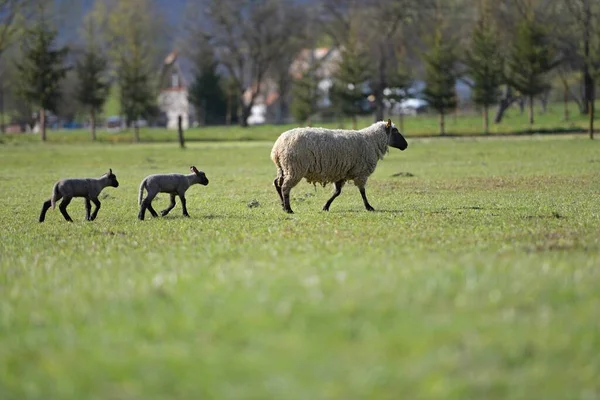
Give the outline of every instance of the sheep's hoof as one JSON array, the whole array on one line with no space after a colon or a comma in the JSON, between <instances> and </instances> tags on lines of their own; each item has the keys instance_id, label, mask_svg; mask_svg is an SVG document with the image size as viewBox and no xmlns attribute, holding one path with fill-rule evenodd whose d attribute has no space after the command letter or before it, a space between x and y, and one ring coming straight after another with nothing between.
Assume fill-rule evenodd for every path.
<instances>
[{"instance_id":1,"label":"sheep's hoof","mask_svg":"<svg viewBox=\"0 0 600 400\"><path fill-rule=\"evenodd\" d=\"M183 214L184 217L190 218L190 215L188 214Z\"/></svg>"},{"instance_id":2,"label":"sheep's hoof","mask_svg":"<svg viewBox=\"0 0 600 400\"><path fill-rule=\"evenodd\" d=\"M368 206L365 208L369 211L375 211L375 210L372 206Z\"/></svg>"},{"instance_id":3,"label":"sheep's hoof","mask_svg":"<svg viewBox=\"0 0 600 400\"><path fill-rule=\"evenodd\" d=\"M329 207L325 206L322 208L322 211L329 211Z\"/></svg>"},{"instance_id":4,"label":"sheep's hoof","mask_svg":"<svg viewBox=\"0 0 600 400\"><path fill-rule=\"evenodd\" d=\"M294 214L293 210L291 209L285 209L284 211L289 214Z\"/></svg>"},{"instance_id":5,"label":"sheep's hoof","mask_svg":"<svg viewBox=\"0 0 600 400\"><path fill-rule=\"evenodd\" d=\"M164 217L169 213L165 211L161 211L161 216Z\"/></svg>"}]
</instances>

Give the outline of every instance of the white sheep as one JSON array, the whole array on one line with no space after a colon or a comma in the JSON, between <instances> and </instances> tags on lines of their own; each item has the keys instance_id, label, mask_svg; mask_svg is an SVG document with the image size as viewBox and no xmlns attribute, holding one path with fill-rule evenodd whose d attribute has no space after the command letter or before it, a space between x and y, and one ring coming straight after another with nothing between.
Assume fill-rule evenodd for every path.
<instances>
[{"instance_id":1,"label":"white sheep","mask_svg":"<svg viewBox=\"0 0 600 400\"><path fill-rule=\"evenodd\" d=\"M179 174L156 174L148 176L141 182L139 189L138 203L141 207L137 219L144 220L146 208L148 209L154 218L159 216L152 206L151 202L158 193L170 193L170 204L165 210L161 211L161 216L166 216L175 206L175 196L178 195L181 201L183 210L183 215L189 217L186 205L185 193L190 186L194 184L201 184L207 186L209 182L204 172L198 170L194 165L189 168L193 172L187 175ZM142 201L144 189L148 190L146 198Z\"/></svg>"},{"instance_id":2,"label":"white sheep","mask_svg":"<svg viewBox=\"0 0 600 400\"><path fill-rule=\"evenodd\" d=\"M51 198L44 202L39 218L39 222L44 222L47 210L51 207L54 209L57 201L63 199L59 207L61 213L67 221L72 222L71 218L67 212L67 207L74 197L85 197L86 220L91 221L95 220L101 205L98 197L101 191L106 187L110 186L115 188L119 186L116 176L113 173L111 168L107 173L98 178L73 178L60 180L54 185ZM95 204L95 210L91 214L91 202Z\"/></svg>"},{"instance_id":3,"label":"white sheep","mask_svg":"<svg viewBox=\"0 0 600 400\"><path fill-rule=\"evenodd\" d=\"M271 157L277 168L277 175L274 181L274 185L280 198L284 212L293 213L289 198L291 189L304 178L310 183L320 183L324 185L331 182L335 184L335 192L322 208L327 212L333 200L339 196L346 181L352 180L359 190L366 210L375 211L366 198L365 186L369 176L374 172L378 162L387 152L389 146L404 150L409 145L392 122L388 119L387 123L381 120L362 130L336 130L320 128L298 128L286 131L279 136L271 151Z\"/></svg>"}]
</instances>

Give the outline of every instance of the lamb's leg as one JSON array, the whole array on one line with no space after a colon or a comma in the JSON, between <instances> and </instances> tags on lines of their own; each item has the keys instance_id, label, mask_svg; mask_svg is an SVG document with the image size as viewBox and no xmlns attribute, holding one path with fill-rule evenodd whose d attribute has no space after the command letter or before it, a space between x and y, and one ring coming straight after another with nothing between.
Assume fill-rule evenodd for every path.
<instances>
[{"instance_id":1,"label":"lamb's leg","mask_svg":"<svg viewBox=\"0 0 600 400\"><path fill-rule=\"evenodd\" d=\"M186 200L184 194L179 194L179 195L181 202L183 210L183 216L187 217L191 217L190 216L187 210L186 204Z\"/></svg>"},{"instance_id":2,"label":"lamb's leg","mask_svg":"<svg viewBox=\"0 0 600 400\"><path fill-rule=\"evenodd\" d=\"M170 197L170 205L165 209L161 211L161 216L165 216L175 207L176 203L175 198L175 194L171 194Z\"/></svg>"},{"instance_id":3,"label":"lamb's leg","mask_svg":"<svg viewBox=\"0 0 600 400\"><path fill-rule=\"evenodd\" d=\"M95 207L95 208L89 219L90 221L94 221L96 218L98 213L101 206L101 202L96 198L92 198L91 201L94 203Z\"/></svg>"},{"instance_id":4,"label":"lamb's leg","mask_svg":"<svg viewBox=\"0 0 600 400\"><path fill-rule=\"evenodd\" d=\"M155 217L159 216L158 215L151 206L151 203L154 198L157 194L157 192L149 191L147 196L142 202L140 210L138 214L138 219L143 220L144 220L145 216L145 212L147 208L151 213Z\"/></svg>"},{"instance_id":5,"label":"lamb's leg","mask_svg":"<svg viewBox=\"0 0 600 400\"><path fill-rule=\"evenodd\" d=\"M290 195L291 189L297 185L303 177L297 178L293 178L289 177L284 177L283 182L281 185L281 191L283 199L283 209L288 213L292 214L293 212L290 205Z\"/></svg>"},{"instance_id":6,"label":"lamb's leg","mask_svg":"<svg viewBox=\"0 0 600 400\"><path fill-rule=\"evenodd\" d=\"M89 198L85 198L85 204L86 216L86 220L88 221L92 220L90 219L91 211L91 203Z\"/></svg>"},{"instance_id":7,"label":"lamb's leg","mask_svg":"<svg viewBox=\"0 0 600 400\"><path fill-rule=\"evenodd\" d=\"M70 197L64 197L59 207L60 211L65 219L69 222L73 222L73 221L67 212L67 207L71 201L73 199Z\"/></svg>"},{"instance_id":8,"label":"lamb's leg","mask_svg":"<svg viewBox=\"0 0 600 400\"><path fill-rule=\"evenodd\" d=\"M51 206L51 201L49 198L48 200L44 202L42 208L39 218L39 223L44 222L46 213L47 211Z\"/></svg>"},{"instance_id":9,"label":"lamb's leg","mask_svg":"<svg viewBox=\"0 0 600 400\"><path fill-rule=\"evenodd\" d=\"M329 211L330 206L333 201L341 194L342 189L345 184L345 180L340 180L342 181L335 182L335 190L333 194L329 200L326 203L323 208L323 211Z\"/></svg>"}]
</instances>

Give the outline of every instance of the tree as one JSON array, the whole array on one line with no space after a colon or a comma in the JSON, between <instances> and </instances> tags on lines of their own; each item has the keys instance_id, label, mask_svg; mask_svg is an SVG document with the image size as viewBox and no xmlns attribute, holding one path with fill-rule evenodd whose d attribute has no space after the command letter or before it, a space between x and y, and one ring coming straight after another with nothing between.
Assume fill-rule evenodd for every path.
<instances>
[{"instance_id":1,"label":"tree","mask_svg":"<svg viewBox=\"0 0 600 400\"><path fill-rule=\"evenodd\" d=\"M88 109L90 114L90 131L92 140L96 141L96 116L101 111L110 91L110 84L107 77L108 69L108 60L102 53L101 48L96 44L93 20L88 19L88 25L86 30L87 36L87 47L82 56L76 65L77 74L79 81L79 85L77 89L77 100Z\"/></svg>"},{"instance_id":2,"label":"tree","mask_svg":"<svg viewBox=\"0 0 600 400\"><path fill-rule=\"evenodd\" d=\"M482 14L476 26L473 31L470 47L467 52L465 62L467 66L467 74L472 78L473 98L474 103L483 108L484 130L486 134L489 132L489 107L497 102L500 95L499 87L503 79L503 56L501 53L496 30L482 10Z\"/></svg>"},{"instance_id":3,"label":"tree","mask_svg":"<svg viewBox=\"0 0 600 400\"><path fill-rule=\"evenodd\" d=\"M512 44L507 61L507 73L506 78L509 85L516 89L529 99L529 122L532 126L534 122L534 97L544 92L549 85L545 75L557 65L554 59L554 52L543 27L531 16L522 19L517 27L515 42Z\"/></svg>"},{"instance_id":4,"label":"tree","mask_svg":"<svg viewBox=\"0 0 600 400\"><path fill-rule=\"evenodd\" d=\"M227 109L226 98L221 77L217 70L218 64L215 59L211 48L208 46L197 55L196 69L193 81L189 89L189 100L194 106L197 112L199 123L202 125L224 123L226 118Z\"/></svg>"},{"instance_id":5,"label":"tree","mask_svg":"<svg viewBox=\"0 0 600 400\"><path fill-rule=\"evenodd\" d=\"M157 113L157 96L154 75L158 69L157 65L166 52L163 44L165 27L162 18L155 11L154 2L150 0L106 0L99 2L95 2L90 17L101 34L103 45L107 55L112 72L119 87L121 112L125 117L128 125L133 125L134 131L134 141L139 141L139 128L137 121L141 118L149 118Z\"/></svg>"},{"instance_id":6,"label":"tree","mask_svg":"<svg viewBox=\"0 0 600 400\"><path fill-rule=\"evenodd\" d=\"M362 112L363 108L363 103L367 96L364 91L364 86L372 76L372 65L367 50L359 40L358 30L356 26L350 29L348 38L344 44L341 53L341 61L333 79L332 96L335 107L344 115L352 117L353 129L356 129L357 125L356 116Z\"/></svg>"},{"instance_id":7,"label":"tree","mask_svg":"<svg viewBox=\"0 0 600 400\"><path fill-rule=\"evenodd\" d=\"M454 52L453 45L450 40L442 38L441 30L437 29L434 35L433 45L428 53L423 54L423 60L425 64L425 88L423 92L424 99L428 102L429 106L439 113L440 134L445 135L445 115L451 110L455 109L457 105L456 92L455 93L456 75L455 66L457 58Z\"/></svg>"},{"instance_id":8,"label":"tree","mask_svg":"<svg viewBox=\"0 0 600 400\"><path fill-rule=\"evenodd\" d=\"M394 104L401 103L411 95L411 87L413 83L411 76L407 71L407 69L401 65L396 68L394 72L387 75L387 87L383 92L384 99L392 108ZM401 132L404 132L404 124L403 115L401 111L399 118L399 128Z\"/></svg>"},{"instance_id":9,"label":"tree","mask_svg":"<svg viewBox=\"0 0 600 400\"><path fill-rule=\"evenodd\" d=\"M300 123L310 126L311 124L311 116L316 112L316 104L318 100L318 88L317 81L315 77L316 71L316 64L313 62L301 76L293 82L292 89L292 95L291 112L295 119Z\"/></svg>"},{"instance_id":10,"label":"tree","mask_svg":"<svg viewBox=\"0 0 600 400\"><path fill-rule=\"evenodd\" d=\"M190 24L192 35L199 35L207 39L216 51L216 60L226 68L229 77L237 89L238 122L245 127L253 106L261 92L264 81L275 60L279 58L289 42L290 36L289 27L297 24L294 14L288 11L283 0L258 1L230 0L204 0L198 5L203 14L201 18L206 22L200 25L196 23ZM190 10L189 15L194 15Z\"/></svg>"},{"instance_id":11,"label":"tree","mask_svg":"<svg viewBox=\"0 0 600 400\"><path fill-rule=\"evenodd\" d=\"M150 76L142 62L138 57L131 60L125 58L119 63L118 79L120 90L120 97L121 111L124 115L128 126L133 126L134 130L134 141L139 143L139 128L138 121L142 118L149 118L157 114L156 95Z\"/></svg>"},{"instance_id":12,"label":"tree","mask_svg":"<svg viewBox=\"0 0 600 400\"><path fill-rule=\"evenodd\" d=\"M58 32L50 27L44 15L43 4L40 8L40 14L37 19L36 25L26 31L21 44L24 59L16 64L19 75L20 86L18 90L23 98L39 109L39 121L42 141L46 141L46 110L55 111L61 96L59 88L60 82L65 76L69 68L65 66L65 59L68 53L68 47L56 48L54 43Z\"/></svg>"}]
</instances>

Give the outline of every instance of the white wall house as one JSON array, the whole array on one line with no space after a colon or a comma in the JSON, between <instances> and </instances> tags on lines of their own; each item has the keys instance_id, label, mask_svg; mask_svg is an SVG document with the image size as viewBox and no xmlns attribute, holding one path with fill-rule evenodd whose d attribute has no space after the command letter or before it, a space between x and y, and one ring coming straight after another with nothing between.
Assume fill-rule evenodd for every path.
<instances>
[{"instance_id":1,"label":"white wall house","mask_svg":"<svg viewBox=\"0 0 600 400\"><path fill-rule=\"evenodd\" d=\"M166 128L175 130L178 129L178 117L182 116L182 125L183 129L187 129L190 124L190 109L187 86L177 60L177 52L173 51L165 58L161 72L160 91L158 101L159 107L166 117Z\"/></svg>"}]
</instances>

